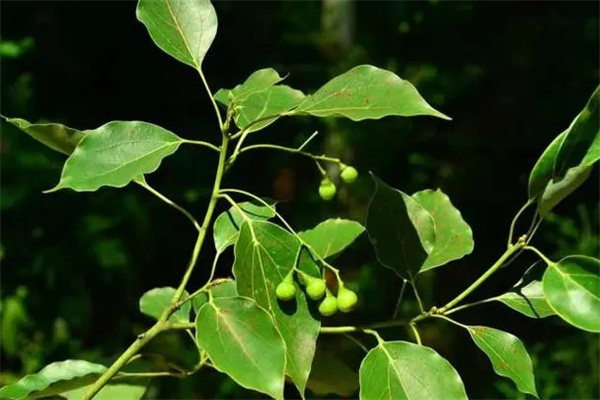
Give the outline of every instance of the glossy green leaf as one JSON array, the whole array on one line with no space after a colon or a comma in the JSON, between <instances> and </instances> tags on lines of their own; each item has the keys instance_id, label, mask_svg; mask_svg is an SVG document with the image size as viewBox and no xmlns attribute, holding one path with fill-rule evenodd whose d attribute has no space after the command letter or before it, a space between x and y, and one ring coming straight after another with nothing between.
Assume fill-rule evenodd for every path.
<instances>
[{"instance_id":1,"label":"glossy green leaf","mask_svg":"<svg viewBox=\"0 0 600 400\"><path fill-rule=\"evenodd\" d=\"M556 157L556 155L568 131L569 130L565 130L555 138L542 154L534 166L530 174L528 186L528 197L532 200L541 195L550 181L552 180L554 164Z\"/></svg>"},{"instance_id":2,"label":"glossy green leaf","mask_svg":"<svg viewBox=\"0 0 600 400\"><path fill-rule=\"evenodd\" d=\"M366 227L369 237L376 251L377 257L380 263L396 272L402 278L412 280L419 272L433 249L435 241L435 227L433 219L429 212L411 197L400 191L389 186L372 174L376 187L375 192L369 204Z\"/></svg>"},{"instance_id":3,"label":"glossy green leaf","mask_svg":"<svg viewBox=\"0 0 600 400\"><path fill-rule=\"evenodd\" d=\"M232 207L227 211L221 213L216 219L213 226L213 234L215 246L218 253L222 253L226 248L234 244L237 240L240 227L244 221L244 217L236 207ZM249 202L239 203L238 206L247 218L255 220L267 220L275 216L275 203L267 201L272 207L268 207L257 202Z\"/></svg>"},{"instance_id":4,"label":"glossy green leaf","mask_svg":"<svg viewBox=\"0 0 600 400\"><path fill-rule=\"evenodd\" d=\"M328 395L335 394L344 398L352 398L359 386L358 374L352 369L333 352L318 348L315 354L313 365L307 385L307 388L316 395L322 398Z\"/></svg>"},{"instance_id":5,"label":"glossy green leaf","mask_svg":"<svg viewBox=\"0 0 600 400\"><path fill-rule=\"evenodd\" d=\"M322 87L315 93L309 96L294 110L292 114L307 114L320 117L342 116L357 121L368 119L377 119L387 116L410 116L427 115L449 120L449 117L436 110L425 101L411 83L386 70L369 65L360 65L334 78Z\"/></svg>"},{"instance_id":6,"label":"glossy green leaf","mask_svg":"<svg viewBox=\"0 0 600 400\"><path fill-rule=\"evenodd\" d=\"M134 384L130 383L126 384L118 383L110 384L105 386L94 396L94 400L137 400L141 399L147 389L146 384ZM60 395L68 400L81 400L90 387L90 386L83 387L60 394Z\"/></svg>"},{"instance_id":7,"label":"glossy green leaf","mask_svg":"<svg viewBox=\"0 0 600 400\"><path fill-rule=\"evenodd\" d=\"M216 35L218 22L214 8L209 0L139 0L136 12L138 20L145 25L152 39L159 48L176 59L183 63L199 69Z\"/></svg>"},{"instance_id":8,"label":"glossy green leaf","mask_svg":"<svg viewBox=\"0 0 600 400\"><path fill-rule=\"evenodd\" d=\"M495 329L483 326L468 326L468 331L476 345L487 355L492 363L493 369L498 375L506 377L512 380L516 385L518 390L523 393L527 393L538 397L536 389L532 362L522 342L515 335Z\"/></svg>"},{"instance_id":9,"label":"glossy green leaf","mask_svg":"<svg viewBox=\"0 0 600 400\"><path fill-rule=\"evenodd\" d=\"M423 207L427 210L434 220L435 230L435 243L432 251L421 268L421 272L443 265L453 260L459 259L472 252L474 247L474 243L470 226L464 220L459 210L454 207L448 196L439 189L435 191L431 190L423 190L412 195L413 198Z\"/></svg>"},{"instance_id":10,"label":"glossy green leaf","mask_svg":"<svg viewBox=\"0 0 600 400\"><path fill-rule=\"evenodd\" d=\"M600 87L598 87L592 95L585 107L577 116L572 123L557 153L554 165L554 177L563 177L568 170L574 167L585 166L589 166L600 158Z\"/></svg>"},{"instance_id":11,"label":"glossy green leaf","mask_svg":"<svg viewBox=\"0 0 600 400\"><path fill-rule=\"evenodd\" d=\"M248 77L244 83L238 85L231 90L225 89L221 89L215 94L214 99L226 106L229 106L230 99L233 100L234 104L239 107L251 96L271 88L284 79L273 68L266 68L254 72Z\"/></svg>"},{"instance_id":12,"label":"glossy green leaf","mask_svg":"<svg viewBox=\"0 0 600 400\"><path fill-rule=\"evenodd\" d=\"M518 291L513 291L505 293L495 299L496 300L501 302L518 312L531 318L544 318L555 314L554 312L547 302L543 290L541 281L533 281Z\"/></svg>"},{"instance_id":13,"label":"glossy green leaf","mask_svg":"<svg viewBox=\"0 0 600 400\"><path fill-rule=\"evenodd\" d=\"M589 176L593 168L592 166L579 166L569 170L561 180L555 182L554 180L550 181L538 201L538 209L541 216L543 217L547 216L549 212L565 198L579 187Z\"/></svg>"},{"instance_id":14,"label":"glossy green leaf","mask_svg":"<svg viewBox=\"0 0 600 400\"><path fill-rule=\"evenodd\" d=\"M353 242L364 232L364 228L359 222L337 218L327 220L322 222L315 227L307 231L299 232L300 238L306 243L322 258L330 257L342 251Z\"/></svg>"},{"instance_id":15,"label":"glossy green leaf","mask_svg":"<svg viewBox=\"0 0 600 400\"><path fill-rule=\"evenodd\" d=\"M235 280L225 280L211 286L209 290L214 298L238 297L237 286ZM208 294L204 292L192 298L192 306L195 313L198 309L208 301Z\"/></svg>"},{"instance_id":16,"label":"glossy green leaf","mask_svg":"<svg viewBox=\"0 0 600 400\"><path fill-rule=\"evenodd\" d=\"M15 126L31 136L35 139L54 150L62 153L68 155L72 153L85 134L82 131L67 127L61 124L55 123L45 123L33 124L21 118L10 118L2 117L9 123Z\"/></svg>"},{"instance_id":17,"label":"glossy green leaf","mask_svg":"<svg viewBox=\"0 0 600 400\"><path fill-rule=\"evenodd\" d=\"M170 306L171 302L176 291L176 289L169 287L164 287L160 288L155 288L143 294L139 301L139 307L141 312L146 315L158 320L166 308ZM173 313L169 318L170 321L177 322L189 322L190 307L190 302L187 302L182 305L180 309ZM183 299L189 297L188 293L184 291Z\"/></svg>"},{"instance_id":18,"label":"glossy green leaf","mask_svg":"<svg viewBox=\"0 0 600 400\"><path fill-rule=\"evenodd\" d=\"M303 290L297 287L295 300L288 302L279 302L275 294L277 285L284 279L294 266L300 250L300 244L296 237L277 225L264 221L246 221L242 225L235 248L235 260L233 268L239 294L253 299L262 307L274 316L275 322L285 341L287 358L286 372L303 396L313 359L321 322L310 313L308 306L308 301Z\"/></svg>"},{"instance_id":19,"label":"glossy green leaf","mask_svg":"<svg viewBox=\"0 0 600 400\"><path fill-rule=\"evenodd\" d=\"M384 342L368 352L359 369L360 385L360 400L397 400L401 399L416 400L430 400L467 399L464 386L457 372L448 361L443 358L431 348L402 341Z\"/></svg>"},{"instance_id":20,"label":"glossy green leaf","mask_svg":"<svg viewBox=\"0 0 600 400\"><path fill-rule=\"evenodd\" d=\"M206 351L212 363L216 369L227 374L243 387L265 393L276 399L283 399L285 359L285 344L280 334L273 324L272 317L252 300L240 296L230 298L215 298L211 303L207 303L200 308L196 320L196 340L200 347Z\"/></svg>"},{"instance_id":21,"label":"glossy green leaf","mask_svg":"<svg viewBox=\"0 0 600 400\"><path fill-rule=\"evenodd\" d=\"M107 368L103 365L91 363L83 360L67 360L50 364L40 371L34 374L27 375L14 384L0 388L0 398L5 399L19 399L28 398L47 397L88 385L94 382L100 374L104 373Z\"/></svg>"},{"instance_id":22,"label":"glossy green leaf","mask_svg":"<svg viewBox=\"0 0 600 400\"><path fill-rule=\"evenodd\" d=\"M48 192L66 188L70 188L77 191L94 191L103 186L122 187L141 175L153 172L158 168L163 158L175 152L183 140L171 132L150 123L135 121L113 121L94 130L84 132L85 136L65 163L59 184Z\"/></svg>"},{"instance_id":23,"label":"glossy green leaf","mask_svg":"<svg viewBox=\"0 0 600 400\"><path fill-rule=\"evenodd\" d=\"M549 265L543 277L543 290L549 305L563 320L580 329L592 332L600 332L600 260L590 257L578 255L564 257L559 262Z\"/></svg>"}]
</instances>

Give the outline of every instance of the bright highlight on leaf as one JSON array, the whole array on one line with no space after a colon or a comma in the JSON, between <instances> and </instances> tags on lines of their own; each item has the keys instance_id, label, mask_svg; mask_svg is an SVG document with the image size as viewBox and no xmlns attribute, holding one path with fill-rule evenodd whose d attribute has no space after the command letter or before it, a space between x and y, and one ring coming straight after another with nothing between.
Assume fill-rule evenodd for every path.
<instances>
[{"instance_id":1,"label":"bright highlight on leaf","mask_svg":"<svg viewBox=\"0 0 600 400\"><path fill-rule=\"evenodd\" d=\"M399 399L420 400L430 400L467 399L467 395L463 384L457 372L448 361L443 358L431 348L402 341L383 342L371 350L370 350L360 366L359 374L360 380L360 400L395 400Z\"/></svg>"},{"instance_id":2,"label":"bright highlight on leaf","mask_svg":"<svg viewBox=\"0 0 600 400\"><path fill-rule=\"evenodd\" d=\"M196 318L196 339L200 348L207 352L211 361L216 369L227 374L242 386L265 393L276 399L283 399L285 357L285 344L280 334L273 324L272 317L252 300L240 297L231 298L217 298L201 307Z\"/></svg>"},{"instance_id":3,"label":"bright highlight on leaf","mask_svg":"<svg viewBox=\"0 0 600 400\"><path fill-rule=\"evenodd\" d=\"M355 221L337 218L323 221L313 228L299 233L299 237L306 243L322 258L326 258L331 257L343 251L348 246L352 244L365 230L361 224Z\"/></svg>"},{"instance_id":4,"label":"bright highlight on leaf","mask_svg":"<svg viewBox=\"0 0 600 400\"><path fill-rule=\"evenodd\" d=\"M103 186L123 187L141 175L153 172L158 168L163 158L174 153L183 141L178 136L158 126L149 123L136 121L113 121L94 130L83 132L85 136L65 163L58 186L46 192L51 192L61 189L70 188L76 191L94 191Z\"/></svg>"}]
</instances>

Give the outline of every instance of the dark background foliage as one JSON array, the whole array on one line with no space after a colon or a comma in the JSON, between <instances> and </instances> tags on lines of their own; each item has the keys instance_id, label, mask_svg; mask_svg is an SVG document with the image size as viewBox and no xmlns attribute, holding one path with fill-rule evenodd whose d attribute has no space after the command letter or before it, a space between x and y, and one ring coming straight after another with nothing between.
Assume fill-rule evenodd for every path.
<instances>
[{"instance_id":1,"label":"dark background foliage","mask_svg":"<svg viewBox=\"0 0 600 400\"><path fill-rule=\"evenodd\" d=\"M286 83L309 94L333 76L364 62L389 69L412 82L433 106L454 118L452 122L423 118L393 118L355 123L346 120L284 119L253 139L296 146L315 130L321 132L309 150L331 153L356 166L362 174L355 186L343 186L335 202L325 203L317 198L318 172L311 161L265 150L242 155L225 183L284 201L281 210L298 230L311 227L324 218L339 216L363 221L373 186L366 172L375 171L384 181L406 192L438 187L448 194L474 231L475 251L471 256L424 275L420 288L428 307L448 301L487 268L505 248L509 222L526 199L527 176L537 157L556 135L568 126L598 84L599 10L598 2L354 2L337 21L335 12L316 1L219 1L214 4L220 21L217 37L203 65L213 91L239 83L258 68L271 67L288 76ZM157 286L176 286L193 246L193 229L185 219L137 187L105 188L95 193L60 192L43 195L58 179L64 158L7 125L2 125L1 261L1 386L50 362L74 357L109 363L150 322L138 312L137 302L143 292ZM218 138L213 112L196 72L158 50L136 18L134 1L78 2L33 2L4 1L1 5L2 115L57 122L81 129L93 129L111 120L141 120L156 123L186 138L212 140ZM456 315L461 322L492 326L522 337L533 358L540 395L544 398L599 398L598 336L577 331L554 318L534 322L498 304L488 304ZM543 224L534 244L554 258L574 253L599 256L597 168L590 179ZM336 261L350 285L358 291L362 300L356 313L330 318L329 325L386 320L393 312L401 282L379 265L365 236ZM495 376L489 362L458 329L436 321L422 325L424 342L450 360L462 376L472 398L519 397L512 383ZM201 217L206 205L216 160L213 154L184 147L148 179L151 184ZM260 396L242 389L215 371L207 370L186 381L170 379L154 382L148 398L255 398ZM505 292L536 259L526 254L487 283L471 298L478 299ZM154 352L173 352L180 365L192 365L195 358L185 337L167 334L151 346ZM339 352L346 363L357 371L362 351L351 342L340 339L320 341L320 349ZM205 280L213 254L209 242L190 286L194 287ZM229 276L232 258L229 254L218 271L220 276ZM401 315L409 316L416 306L410 298L401 305ZM394 328L384 336L411 340L407 332ZM332 26L351 26L349 35L337 35Z\"/></svg>"}]
</instances>

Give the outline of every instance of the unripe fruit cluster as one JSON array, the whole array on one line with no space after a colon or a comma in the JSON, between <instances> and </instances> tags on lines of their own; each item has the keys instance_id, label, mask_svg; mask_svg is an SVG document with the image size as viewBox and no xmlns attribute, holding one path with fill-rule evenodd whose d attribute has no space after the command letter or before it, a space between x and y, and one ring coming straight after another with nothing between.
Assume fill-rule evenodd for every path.
<instances>
[{"instance_id":1,"label":"unripe fruit cluster","mask_svg":"<svg viewBox=\"0 0 600 400\"><path fill-rule=\"evenodd\" d=\"M319 300L325 296L318 308L319 312L324 316L330 316L335 314L338 310L345 313L352 311L356 305L358 300L356 293L344 287L341 281L336 298L327 288L326 282L323 279L315 278L300 272L299 275L299 281L305 286L305 290L308 297L313 300ZM295 298L296 288L293 279L293 271L291 271L277 287L276 292L278 299L285 301L289 301Z\"/></svg>"},{"instance_id":2,"label":"unripe fruit cluster","mask_svg":"<svg viewBox=\"0 0 600 400\"><path fill-rule=\"evenodd\" d=\"M334 183L325 175L319 187L319 195L323 200L328 201L334 198L336 193L337 189ZM340 176L343 181L348 184L352 183L356 180L358 176L358 172L354 167L343 164L340 164Z\"/></svg>"}]
</instances>

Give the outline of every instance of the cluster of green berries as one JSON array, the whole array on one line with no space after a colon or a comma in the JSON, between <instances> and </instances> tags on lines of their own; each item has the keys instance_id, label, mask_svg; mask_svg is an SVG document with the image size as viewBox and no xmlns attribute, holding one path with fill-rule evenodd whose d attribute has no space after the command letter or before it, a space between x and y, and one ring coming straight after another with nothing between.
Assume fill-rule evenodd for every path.
<instances>
[{"instance_id":1,"label":"cluster of green berries","mask_svg":"<svg viewBox=\"0 0 600 400\"><path fill-rule=\"evenodd\" d=\"M344 287L342 282L339 283L339 288L335 297L327 287L326 282L322 279L312 277L301 272L300 271L298 276L299 280L305 287L305 292L309 298L316 301L323 298L318 308L320 313L324 316L330 316L336 313L338 310L345 313L352 311L357 304L358 298L355 292ZM276 288L276 294L279 299L283 301L289 301L295 298L296 288L293 278L293 269Z\"/></svg>"},{"instance_id":2,"label":"cluster of green berries","mask_svg":"<svg viewBox=\"0 0 600 400\"><path fill-rule=\"evenodd\" d=\"M334 183L325 175L319 187L319 194L322 199L327 201L333 199L336 193L336 187ZM352 183L356 180L358 176L358 172L354 167L340 164L340 176L343 181L348 184Z\"/></svg>"}]
</instances>

